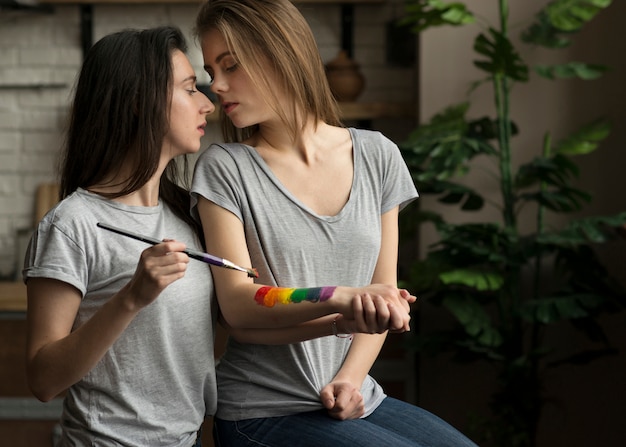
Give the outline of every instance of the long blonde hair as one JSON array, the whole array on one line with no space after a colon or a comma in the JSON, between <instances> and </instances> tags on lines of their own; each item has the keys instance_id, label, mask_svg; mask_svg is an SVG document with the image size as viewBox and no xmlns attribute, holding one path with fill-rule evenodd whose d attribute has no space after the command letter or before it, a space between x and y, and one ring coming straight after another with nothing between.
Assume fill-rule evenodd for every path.
<instances>
[{"instance_id":1,"label":"long blonde hair","mask_svg":"<svg viewBox=\"0 0 626 447\"><path fill-rule=\"evenodd\" d=\"M332 125L341 126L338 105L330 90L321 58L311 29L299 10L288 0L208 0L201 6L196 18L194 33L200 43L207 32L217 30L224 38L230 51L235 54L239 64L262 94L269 106L273 108L294 138L299 137L307 121L312 117L315 123L322 121ZM257 130L257 125L238 130L222 112L222 133L226 142L240 141L249 137ZM278 90L291 99L290 110L284 110L279 107ZM270 76L262 76L267 69L271 71Z\"/></svg>"}]
</instances>

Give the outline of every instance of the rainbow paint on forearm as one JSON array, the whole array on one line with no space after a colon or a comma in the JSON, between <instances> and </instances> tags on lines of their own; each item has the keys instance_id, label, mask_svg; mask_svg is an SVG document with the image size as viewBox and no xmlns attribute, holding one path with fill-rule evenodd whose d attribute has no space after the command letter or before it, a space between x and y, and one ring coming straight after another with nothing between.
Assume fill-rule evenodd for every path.
<instances>
[{"instance_id":1,"label":"rainbow paint on forearm","mask_svg":"<svg viewBox=\"0 0 626 447\"><path fill-rule=\"evenodd\" d=\"M260 305L268 307L272 307L277 303L283 304L298 303L305 301L314 302L322 302L331 298L336 287L332 286L312 288L288 288L264 286L257 290L254 299Z\"/></svg>"}]
</instances>

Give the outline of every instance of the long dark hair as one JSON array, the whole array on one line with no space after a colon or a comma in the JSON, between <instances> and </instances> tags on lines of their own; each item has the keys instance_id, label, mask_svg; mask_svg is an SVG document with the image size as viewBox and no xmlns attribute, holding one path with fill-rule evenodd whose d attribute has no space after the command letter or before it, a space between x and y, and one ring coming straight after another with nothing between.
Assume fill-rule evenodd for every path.
<instances>
[{"instance_id":1,"label":"long dark hair","mask_svg":"<svg viewBox=\"0 0 626 447\"><path fill-rule=\"evenodd\" d=\"M86 54L75 89L61 165L60 197L65 198L78 188L86 188L106 181L126 167L132 166L129 176L121 183L119 192L102 195L110 198L121 197L140 189L154 174L158 168L163 140L169 129L169 110L173 72L171 58L173 50L187 51L187 44L181 31L177 27L165 26L142 30L124 30L106 36L96 42ZM191 217L189 211L190 200L187 185L189 170L188 160L183 155L181 167L174 159L170 161L160 180L160 197L178 216L198 231L198 226Z\"/></svg>"}]
</instances>

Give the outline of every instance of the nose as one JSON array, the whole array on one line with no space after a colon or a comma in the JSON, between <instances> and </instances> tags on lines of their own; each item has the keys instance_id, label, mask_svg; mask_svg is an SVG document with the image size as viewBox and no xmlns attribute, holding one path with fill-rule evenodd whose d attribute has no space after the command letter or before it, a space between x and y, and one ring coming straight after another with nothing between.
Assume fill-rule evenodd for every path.
<instances>
[{"instance_id":1,"label":"nose","mask_svg":"<svg viewBox=\"0 0 626 447\"><path fill-rule=\"evenodd\" d=\"M215 106L211 100L203 93L201 93L203 98L202 97L201 113L205 115L209 115L215 111Z\"/></svg>"},{"instance_id":2,"label":"nose","mask_svg":"<svg viewBox=\"0 0 626 447\"><path fill-rule=\"evenodd\" d=\"M213 93L218 94L227 90L228 89L228 85L223 76L219 76L217 74L213 75L213 81L210 87L210 89Z\"/></svg>"}]
</instances>

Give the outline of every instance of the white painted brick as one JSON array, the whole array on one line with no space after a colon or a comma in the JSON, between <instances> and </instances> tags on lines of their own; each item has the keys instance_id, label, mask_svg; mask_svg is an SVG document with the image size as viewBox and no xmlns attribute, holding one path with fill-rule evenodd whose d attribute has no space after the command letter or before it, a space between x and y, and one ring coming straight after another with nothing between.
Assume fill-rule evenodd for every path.
<instances>
[{"instance_id":1,"label":"white painted brick","mask_svg":"<svg viewBox=\"0 0 626 447\"><path fill-rule=\"evenodd\" d=\"M354 56L354 60L361 64L365 66L386 66L386 60L385 62L386 55L384 46L361 46L355 49ZM364 61L363 63L360 61Z\"/></svg>"},{"instance_id":2,"label":"white painted brick","mask_svg":"<svg viewBox=\"0 0 626 447\"><path fill-rule=\"evenodd\" d=\"M20 121L18 114L13 110L4 109L0 109L0 130L5 129L18 129Z\"/></svg>"},{"instance_id":3,"label":"white painted brick","mask_svg":"<svg viewBox=\"0 0 626 447\"><path fill-rule=\"evenodd\" d=\"M363 25L357 22L356 21L354 28L354 38L355 46L367 45L380 46L384 45L385 39L385 28L380 24L376 26L372 25Z\"/></svg>"},{"instance_id":4,"label":"white painted brick","mask_svg":"<svg viewBox=\"0 0 626 447\"><path fill-rule=\"evenodd\" d=\"M22 194L28 197L35 197L36 191L38 186L43 183L49 183L58 181L56 174L56 163L54 166L50 166L50 172L37 175L27 174L22 176L22 180L20 188Z\"/></svg>"},{"instance_id":5,"label":"white painted brick","mask_svg":"<svg viewBox=\"0 0 626 447\"><path fill-rule=\"evenodd\" d=\"M37 153L21 153L19 161L19 167L22 172L37 173L41 173L48 176L56 165L57 160L56 153L44 153L41 152Z\"/></svg>"},{"instance_id":6,"label":"white painted brick","mask_svg":"<svg viewBox=\"0 0 626 447\"><path fill-rule=\"evenodd\" d=\"M65 88L53 88L31 89L20 91L18 97L19 106L25 108L30 108L34 107L41 108L50 108L59 109L60 104L70 103L71 89L67 87Z\"/></svg>"},{"instance_id":7,"label":"white painted brick","mask_svg":"<svg viewBox=\"0 0 626 447\"><path fill-rule=\"evenodd\" d=\"M0 234L5 235L9 234L10 231L12 231L12 221L8 218L4 216L2 216L2 209L0 209ZM6 238L6 236L2 237L0 237L0 241Z\"/></svg>"},{"instance_id":8,"label":"white painted brick","mask_svg":"<svg viewBox=\"0 0 626 447\"><path fill-rule=\"evenodd\" d=\"M17 154L18 149L21 145L21 141L22 137L21 133L13 131L0 131L0 154L3 155L8 156ZM5 166L0 165L0 170Z\"/></svg>"},{"instance_id":9,"label":"white painted brick","mask_svg":"<svg viewBox=\"0 0 626 447\"><path fill-rule=\"evenodd\" d=\"M167 5L143 4L125 4L122 8L117 5L107 5L103 4L98 6L96 13L98 18L94 25L94 41L98 40L104 35L127 28L136 28L141 29L170 23ZM190 26L193 18L193 15L189 19Z\"/></svg>"},{"instance_id":10,"label":"white painted brick","mask_svg":"<svg viewBox=\"0 0 626 447\"><path fill-rule=\"evenodd\" d=\"M33 132L25 134L23 140L23 149L26 153L30 152L35 153L39 152L52 153L56 156L59 152L59 149L63 143L63 136L61 131L50 131L46 132Z\"/></svg>"},{"instance_id":11,"label":"white painted brick","mask_svg":"<svg viewBox=\"0 0 626 447\"><path fill-rule=\"evenodd\" d=\"M18 191L18 175L2 175L0 178L0 196L5 196L10 197L16 195Z\"/></svg>"},{"instance_id":12,"label":"white painted brick","mask_svg":"<svg viewBox=\"0 0 626 447\"><path fill-rule=\"evenodd\" d=\"M301 5L300 9L311 28L318 46L333 45L339 45L341 37L341 19L339 6L335 5Z\"/></svg>"},{"instance_id":13,"label":"white painted brick","mask_svg":"<svg viewBox=\"0 0 626 447\"><path fill-rule=\"evenodd\" d=\"M48 66L52 65L59 66L77 66L81 64L82 58L82 52L80 48L61 47L49 48L41 48L43 47L34 48L30 47L21 49L19 55L21 64L29 66Z\"/></svg>"},{"instance_id":14,"label":"white painted brick","mask_svg":"<svg viewBox=\"0 0 626 447\"><path fill-rule=\"evenodd\" d=\"M369 4L359 5L359 7L354 8L354 23L361 25L378 24L382 23L384 24L393 19L402 16L404 13L404 7L403 0L388 0L383 4Z\"/></svg>"},{"instance_id":15,"label":"white painted brick","mask_svg":"<svg viewBox=\"0 0 626 447\"><path fill-rule=\"evenodd\" d=\"M18 169L19 163L19 158L17 154L12 154L8 153L0 152L0 176L4 176L7 173L14 172Z\"/></svg>"},{"instance_id":16,"label":"white painted brick","mask_svg":"<svg viewBox=\"0 0 626 447\"><path fill-rule=\"evenodd\" d=\"M26 47L40 45L50 45L53 41L53 27L49 26L41 26L45 19L37 15L25 15L15 22L3 23L0 29L0 39L5 47Z\"/></svg>"},{"instance_id":17,"label":"white painted brick","mask_svg":"<svg viewBox=\"0 0 626 447\"><path fill-rule=\"evenodd\" d=\"M9 110L17 108L18 91L14 89L4 88L0 88L0 111L5 110ZM0 86L7 85L2 80L2 71L0 68Z\"/></svg>"},{"instance_id":18,"label":"white painted brick","mask_svg":"<svg viewBox=\"0 0 626 447\"><path fill-rule=\"evenodd\" d=\"M18 50L15 48L8 48L0 46L0 67L4 67L13 66L18 64Z\"/></svg>"},{"instance_id":19,"label":"white painted brick","mask_svg":"<svg viewBox=\"0 0 626 447\"><path fill-rule=\"evenodd\" d=\"M27 110L22 112L20 127L26 131L37 130L42 130L47 131L57 129L59 128L60 119L59 114L56 110L49 111L50 109L46 110Z\"/></svg>"},{"instance_id":20,"label":"white painted brick","mask_svg":"<svg viewBox=\"0 0 626 447\"><path fill-rule=\"evenodd\" d=\"M76 66L77 67L60 67L53 70L52 77L52 82L55 84L63 84L66 88L70 89L74 86L80 67Z\"/></svg>"},{"instance_id":21,"label":"white painted brick","mask_svg":"<svg viewBox=\"0 0 626 447\"><path fill-rule=\"evenodd\" d=\"M21 67L12 67L2 70L2 84L28 85L53 84L52 77L53 70L20 66Z\"/></svg>"},{"instance_id":22,"label":"white painted brick","mask_svg":"<svg viewBox=\"0 0 626 447\"><path fill-rule=\"evenodd\" d=\"M5 216L9 215L8 211L10 210L10 215L14 218L22 216L28 216L32 214L33 205L32 200L24 200L19 196L5 197L7 196L0 196L0 213Z\"/></svg>"}]
</instances>

